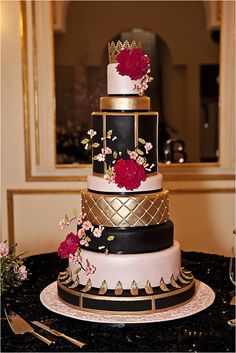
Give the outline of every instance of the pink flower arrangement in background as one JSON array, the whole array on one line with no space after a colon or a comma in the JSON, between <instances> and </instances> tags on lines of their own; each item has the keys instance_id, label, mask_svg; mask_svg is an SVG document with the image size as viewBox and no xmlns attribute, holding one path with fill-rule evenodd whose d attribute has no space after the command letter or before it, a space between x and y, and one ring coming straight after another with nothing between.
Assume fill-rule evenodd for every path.
<instances>
[{"instance_id":1,"label":"pink flower arrangement in background","mask_svg":"<svg viewBox=\"0 0 236 353\"><path fill-rule=\"evenodd\" d=\"M0 282L1 294L6 292L13 287L20 286L24 280L26 280L28 276L28 272L25 265L23 263L23 254L16 255L16 250L17 244L11 247L7 246L6 241L0 243Z\"/></svg>"}]
</instances>

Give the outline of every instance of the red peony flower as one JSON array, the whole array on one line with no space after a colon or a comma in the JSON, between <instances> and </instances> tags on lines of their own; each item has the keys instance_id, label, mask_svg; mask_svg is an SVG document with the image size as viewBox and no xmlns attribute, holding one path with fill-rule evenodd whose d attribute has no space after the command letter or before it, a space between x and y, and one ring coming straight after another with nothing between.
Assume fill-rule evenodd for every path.
<instances>
[{"instance_id":1,"label":"red peony flower","mask_svg":"<svg viewBox=\"0 0 236 353\"><path fill-rule=\"evenodd\" d=\"M145 170L143 166L138 164L132 159L124 160L125 159L121 159L119 160L118 160L114 167L115 176L115 180L114 181L118 186L120 188L125 187L127 191L128 190L132 190L137 188L140 186L141 182L146 180L146 174Z\"/></svg>"},{"instance_id":2,"label":"red peony flower","mask_svg":"<svg viewBox=\"0 0 236 353\"><path fill-rule=\"evenodd\" d=\"M118 63L116 69L120 75L125 76L129 76L132 80L136 80L140 79L145 75L147 74L149 67L149 60L148 56L143 53L140 48L137 48L130 51L128 49L124 49L120 51L120 53L116 56L116 60Z\"/></svg>"},{"instance_id":3,"label":"red peony flower","mask_svg":"<svg viewBox=\"0 0 236 353\"><path fill-rule=\"evenodd\" d=\"M67 258L70 254L74 254L79 246L80 244L80 240L79 236L71 232L71 233L68 234L65 240L66 241L61 242L59 247L57 251L57 254L63 259Z\"/></svg>"}]
</instances>

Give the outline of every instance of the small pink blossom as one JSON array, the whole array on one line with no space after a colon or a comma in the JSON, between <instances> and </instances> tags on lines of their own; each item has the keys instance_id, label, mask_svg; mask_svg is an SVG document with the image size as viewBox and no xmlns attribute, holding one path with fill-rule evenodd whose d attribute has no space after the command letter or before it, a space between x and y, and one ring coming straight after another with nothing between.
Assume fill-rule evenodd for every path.
<instances>
[{"instance_id":1,"label":"small pink blossom","mask_svg":"<svg viewBox=\"0 0 236 353\"><path fill-rule=\"evenodd\" d=\"M82 225L82 227L84 230L88 230L92 228L92 223L91 222L87 220L88 221L84 221Z\"/></svg>"},{"instance_id":2,"label":"small pink blossom","mask_svg":"<svg viewBox=\"0 0 236 353\"><path fill-rule=\"evenodd\" d=\"M92 274L96 271L96 267L95 266L91 264L87 261L87 266L85 270L85 274L87 275Z\"/></svg>"},{"instance_id":3,"label":"small pink blossom","mask_svg":"<svg viewBox=\"0 0 236 353\"><path fill-rule=\"evenodd\" d=\"M63 220L60 220L59 225L60 229L63 229L70 223L65 220L66 219L61 219Z\"/></svg>"},{"instance_id":4,"label":"small pink blossom","mask_svg":"<svg viewBox=\"0 0 236 353\"><path fill-rule=\"evenodd\" d=\"M4 242L1 242L0 245L0 258L3 258L7 256L9 252L9 249Z\"/></svg>"},{"instance_id":5,"label":"small pink blossom","mask_svg":"<svg viewBox=\"0 0 236 353\"><path fill-rule=\"evenodd\" d=\"M139 156L136 161L139 165L144 165L146 163L146 159L143 157Z\"/></svg>"},{"instance_id":6,"label":"small pink blossom","mask_svg":"<svg viewBox=\"0 0 236 353\"><path fill-rule=\"evenodd\" d=\"M94 137L97 133L94 129L90 129L90 131L89 129L87 133L90 137L90 138Z\"/></svg>"},{"instance_id":7,"label":"small pink blossom","mask_svg":"<svg viewBox=\"0 0 236 353\"><path fill-rule=\"evenodd\" d=\"M88 241L85 239L81 239L80 243L83 247L84 246L88 247L89 245Z\"/></svg>"},{"instance_id":8,"label":"small pink blossom","mask_svg":"<svg viewBox=\"0 0 236 353\"><path fill-rule=\"evenodd\" d=\"M95 228L93 232L94 237L99 238L101 237L103 229L105 228L100 226L99 226L99 228Z\"/></svg>"},{"instance_id":9,"label":"small pink blossom","mask_svg":"<svg viewBox=\"0 0 236 353\"><path fill-rule=\"evenodd\" d=\"M25 280L27 277L27 272L26 267L25 265L21 265L19 269L18 268L18 273L21 280Z\"/></svg>"},{"instance_id":10,"label":"small pink blossom","mask_svg":"<svg viewBox=\"0 0 236 353\"><path fill-rule=\"evenodd\" d=\"M85 229L84 228L80 228L78 231L78 235L80 239L84 237L82 236L85 236Z\"/></svg>"},{"instance_id":11,"label":"small pink blossom","mask_svg":"<svg viewBox=\"0 0 236 353\"><path fill-rule=\"evenodd\" d=\"M104 179L108 181L109 184L114 182L115 178L115 175L113 174L106 174L108 173L104 174Z\"/></svg>"},{"instance_id":12,"label":"small pink blossom","mask_svg":"<svg viewBox=\"0 0 236 353\"><path fill-rule=\"evenodd\" d=\"M69 255L69 259L72 260L70 261L76 264L81 263L82 259L81 255L80 257L77 251L74 255L72 254Z\"/></svg>"},{"instance_id":13,"label":"small pink blossom","mask_svg":"<svg viewBox=\"0 0 236 353\"><path fill-rule=\"evenodd\" d=\"M105 154L100 153L100 154L97 155L97 159L100 163L101 162L105 161Z\"/></svg>"},{"instance_id":14,"label":"small pink blossom","mask_svg":"<svg viewBox=\"0 0 236 353\"><path fill-rule=\"evenodd\" d=\"M146 153L147 155L149 152L153 147L153 145L149 142L147 142L144 147L145 147Z\"/></svg>"},{"instance_id":15,"label":"small pink blossom","mask_svg":"<svg viewBox=\"0 0 236 353\"><path fill-rule=\"evenodd\" d=\"M138 153L135 151L131 151L130 156L131 159L136 160L138 156Z\"/></svg>"},{"instance_id":16,"label":"small pink blossom","mask_svg":"<svg viewBox=\"0 0 236 353\"><path fill-rule=\"evenodd\" d=\"M81 225L83 222L83 221L82 217L78 217L77 220L77 225Z\"/></svg>"},{"instance_id":17,"label":"small pink blossom","mask_svg":"<svg viewBox=\"0 0 236 353\"><path fill-rule=\"evenodd\" d=\"M105 152L104 150L105 154L111 154L112 153L112 149L108 147L105 147Z\"/></svg>"}]
</instances>

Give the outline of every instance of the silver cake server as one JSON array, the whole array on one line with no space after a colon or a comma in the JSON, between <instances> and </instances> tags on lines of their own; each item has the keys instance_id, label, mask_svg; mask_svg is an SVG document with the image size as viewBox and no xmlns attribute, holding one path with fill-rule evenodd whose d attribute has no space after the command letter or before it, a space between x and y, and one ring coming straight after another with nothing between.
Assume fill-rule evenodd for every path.
<instances>
[{"instance_id":1,"label":"silver cake server","mask_svg":"<svg viewBox=\"0 0 236 353\"><path fill-rule=\"evenodd\" d=\"M82 348L87 343L84 343L69 336L65 335L65 334L58 331L54 329L52 329L44 324L38 321L32 321L33 324L47 331L56 336L61 337L62 337L67 340L79 347Z\"/></svg>"},{"instance_id":2,"label":"silver cake server","mask_svg":"<svg viewBox=\"0 0 236 353\"><path fill-rule=\"evenodd\" d=\"M14 312L12 311L11 310L8 314L6 310L7 309L4 309L7 320L13 332L17 335L17 334L21 334L30 333L45 343L49 345L56 342L50 340L34 331L33 327L32 327L21 317Z\"/></svg>"}]
</instances>

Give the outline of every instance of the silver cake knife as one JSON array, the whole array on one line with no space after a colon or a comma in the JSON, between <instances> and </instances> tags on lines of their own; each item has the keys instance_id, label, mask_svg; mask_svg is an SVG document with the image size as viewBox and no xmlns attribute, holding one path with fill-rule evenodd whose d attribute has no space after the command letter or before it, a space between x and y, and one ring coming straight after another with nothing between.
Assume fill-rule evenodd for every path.
<instances>
[{"instance_id":1,"label":"silver cake knife","mask_svg":"<svg viewBox=\"0 0 236 353\"><path fill-rule=\"evenodd\" d=\"M62 337L67 340L79 347L82 348L87 343L84 343L69 336L65 335L65 334L58 331L54 329L52 329L44 324L38 321L32 321L33 324L47 331L56 336L61 337Z\"/></svg>"}]
</instances>

